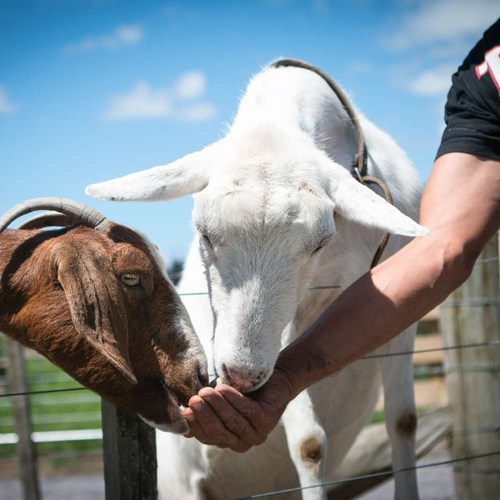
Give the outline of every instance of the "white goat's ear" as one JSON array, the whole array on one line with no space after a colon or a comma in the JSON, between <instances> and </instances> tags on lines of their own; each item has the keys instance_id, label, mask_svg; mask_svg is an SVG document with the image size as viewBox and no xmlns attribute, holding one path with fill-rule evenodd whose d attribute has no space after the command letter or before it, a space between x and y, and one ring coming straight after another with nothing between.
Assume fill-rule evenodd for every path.
<instances>
[{"instance_id":1,"label":"white goat's ear","mask_svg":"<svg viewBox=\"0 0 500 500\"><path fill-rule=\"evenodd\" d=\"M428 230L414 221L368 188L355 180L349 174L345 178L343 175L333 196L337 212L345 218L366 226L381 229L390 233L408 236L427 236Z\"/></svg>"},{"instance_id":2,"label":"white goat's ear","mask_svg":"<svg viewBox=\"0 0 500 500\"><path fill-rule=\"evenodd\" d=\"M216 143L198 152L189 154L169 164L154 167L111 180L87 186L85 193L91 197L115 201L152 201L172 199L198 192L205 188L209 182L210 170L215 151L218 144Z\"/></svg>"}]
</instances>

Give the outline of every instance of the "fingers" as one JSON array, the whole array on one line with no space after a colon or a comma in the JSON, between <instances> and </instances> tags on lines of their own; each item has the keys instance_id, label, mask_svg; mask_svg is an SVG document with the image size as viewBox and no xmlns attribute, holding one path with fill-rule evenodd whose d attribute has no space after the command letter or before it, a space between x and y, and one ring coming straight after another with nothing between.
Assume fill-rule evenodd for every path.
<instances>
[{"instance_id":1,"label":"fingers","mask_svg":"<svg viewBox=\"0 0 500 500\"><path fill-rule=\"evenodd\" d=\"M239 404L239 406L233 406L229 400L223 395L224 391L209 389L202 389L199 393L200 397L209 404L212 409L221 420L226 428L243 442L250 447L256 445L261 444L265 439L246 417L249 411L243 412L239 411L239 407L243 406L246 410L246 405ZM226 386L230 391L240 395L243 399L247 399L237 391L230 387ZM257 404L252 402L254 406Z\"/></svg>"},{"instance_id":2,"label":"fingers","mask_svg":"<svg viewBox=\"0 0 500 500\"><path fill-rule=\"evenodd\" d=\"M277 424L283 410L277 408L266 400L260 397L257 400L252 398L258 393L252 393L251 397L242 394L230 386L221 386L217 388L226 401L227 401L250 423L261 442L264 442L268 434Z\"/></svg>"},{"instance_id":3,"label":"fingers","mask_svg":"<svg viewBox=\"0 0 500 500\"><path fill-rule=\"evenodd\" d=\"M194 437L204 444L211 444L220 447L233 449L234 451L241 452L247 451L252 445L246 443L229 429L210 404L199 396L193 396L189 402L189 408L185 409L183 414L190 426L190 432L187 437ZM224 415L228 415L227 408L222 410ZM231 406L225 401L221 406L219 401L219 407L226 405Z\"/></svg>"},{"instance_id":4,"label":"fingers","mask_svg":"<svg viewBox=\"0 0 500 500\"><path fill-rule=\"evenodd\" d=\"M198 440L203 441L206 437L203 431L196 420L192 409L188 407L183 410L182 413L183 417L185 418L189 425L189 431L183 435L188 438L196 437Z\"/></svg>"},{"instance_id":5,"label":"fingers","mask_svg":"<svg viewBox=\"0 0 500 500\"><path fill-rule=\"evenodd\" d=\"M265 441L268 434L276 425L284 408L276 409L273 404L265 399L260 400L250 398L228 385L221 384L213 388L207 387L200 390L198 394L192 397L189 402L189 408L185 409L183 414L190 426L190 431L186 437L194 437L205 444L209 444L224 448L229 448L239 452L247 451L250 447L261 444Z\"/></svg>"},{"instance_id":6,"label":"fingers","mask_svg":"<svg viewBox=\"0 0 500 500\"><path fill-rule=\"evenodd\" d=\"M258 428L260 426L262 418L262 410L261 406L253 400L244 395L232 387L227 385L220 385L215 390L235 409L249 422Z\"/></svg>"}]
</instances>

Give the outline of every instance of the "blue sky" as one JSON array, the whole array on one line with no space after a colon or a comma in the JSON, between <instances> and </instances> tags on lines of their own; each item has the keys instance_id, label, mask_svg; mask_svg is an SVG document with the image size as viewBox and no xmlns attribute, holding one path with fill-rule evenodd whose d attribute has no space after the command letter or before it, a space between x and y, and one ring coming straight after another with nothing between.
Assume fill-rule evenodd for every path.
<instances>
[{"instance_id":1,"label":"blue sky","mask_svg":"<svg viewBox=\"0 0 500 500\"><path fill-rule=\"evenodd\" d=\"M500 3L496 0L234 0L141 1L107 0L0 0L0 213L26 198L41 196L66 196L91 205L112 219L142 230L159 246L167 260L185 257L192 234L190 223L191 198L158 203L116 203L93 200L83 194L86 185L173 160L218 139L232 119L248 79L265 64L281 56L303 59L325 70L341 84L361 111L398 141L415 164L423 181L427 178L443 127L443 107L451 75L484 30L500 15Z\"/></svg>"}]
</instances>

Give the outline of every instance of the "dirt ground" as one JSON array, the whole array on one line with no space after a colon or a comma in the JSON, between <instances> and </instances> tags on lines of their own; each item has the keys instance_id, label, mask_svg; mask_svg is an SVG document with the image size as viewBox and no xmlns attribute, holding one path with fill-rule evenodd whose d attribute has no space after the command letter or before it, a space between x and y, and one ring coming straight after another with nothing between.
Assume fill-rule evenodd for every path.
<instances>
[{"instance_id":1,"label":"dirt ground","mask_svg":"<svg viewBox=\"0 0 500 500\"><path fill-rule=\"evenodd\" d=\"M420 500L455 500L452 466L444 466L424 468L417 471L420 497ZM358 500L388 500L393 498L394 490L394 480L391 479L359 497ZM420 464L445 461L450 459L449 452L444 441L417 463Z\"/></svg>"},{"instance_id":2,"label":"dirt ground","mask_svg":"<svg viewBox=\"0 0 500 500\"><path fill-rule=\"evenodd\" d=\"M104 482L99 462L94 464L80 464L80 470L86 473L78 474L77 466L67 470L68 475L62 475L52 472L46 471L49 475L42 475L41 484L43 500L104 500ZM450 466L442 466L418 470L418 480L421 500L451 500L455 498L454 494L452 470ZM22 495L21 485L17 479L7 479L5 468L2 472L3 480L0 480L0 500L22 500ZM393 498L394 481L390 480L357 498L361 500L387 500ZM448 451L444 443L439 445L419 463L426 463L442 461L449 459Z\"/></svg>"}]
</instances>

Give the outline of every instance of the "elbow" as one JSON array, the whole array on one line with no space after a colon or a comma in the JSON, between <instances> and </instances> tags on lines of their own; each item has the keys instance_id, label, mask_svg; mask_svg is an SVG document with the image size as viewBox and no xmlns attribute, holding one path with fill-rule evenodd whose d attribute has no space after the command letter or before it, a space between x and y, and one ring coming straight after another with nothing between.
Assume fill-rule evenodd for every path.
<instances>
[{"instance_id":1,"label":"elbow","mask_svg":"<svg viewBox=\"0 0 500 500\"><path fill-rule=\"evenodd\" d=\"M451 286L450 292L463 284L470 276L473 270L476 261L480 254L480 250L463 244L455 240L447 243L445 246L443 253L444 269L447 280Z\"/></svg>"},{"instance_id":2,"label":"elbow","mask_svg":"<svg viewBox=\"0 0 500 500\"><path fill-rule=\"evenodd\" d=\"M455 280L453 289L455 289L462 285L470 276L472 272L476 258L473 258L465 253L456 257L456 261L454 263L454 272Z\"/></svg>"}]
</instances>

